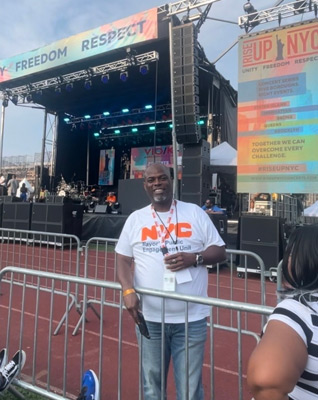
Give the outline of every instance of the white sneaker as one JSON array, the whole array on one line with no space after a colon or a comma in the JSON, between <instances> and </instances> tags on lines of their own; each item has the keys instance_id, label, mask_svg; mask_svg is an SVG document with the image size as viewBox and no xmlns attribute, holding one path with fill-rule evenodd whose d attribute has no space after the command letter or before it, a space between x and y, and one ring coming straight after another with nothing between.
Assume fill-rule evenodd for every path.
<instances>
[{"instance_id":1,"label":"white sneaker","mask_svg":"<svg viewBox=\"0 0 318 400\"><path fill-rule=\"evenodd\" d=\"M1 369L0 373L2 377L0 375L0 391L5 391L12 381L22 369L25 363L26 357L25 351L21 350L22 351L17 351L11 360Z\"/></svg>"}]
</instances>

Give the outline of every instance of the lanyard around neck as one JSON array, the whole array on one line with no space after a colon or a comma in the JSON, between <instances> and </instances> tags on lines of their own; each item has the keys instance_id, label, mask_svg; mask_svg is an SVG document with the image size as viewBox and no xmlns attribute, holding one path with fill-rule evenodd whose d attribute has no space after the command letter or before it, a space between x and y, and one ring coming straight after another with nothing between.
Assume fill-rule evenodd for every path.
<instances>
[{"instance_id":1,"label":"lanyard around neck","mask_svg":"<svg viewBox=\"0 0 318 400\"><path fill-rule=\"evenodd\" d=\"M165 238L167 233L168 233L174 244L177 240L177 235L176 237L176 241L172 240L171 234L169 230L169 226L171 222L174 212L175 214L176 206L176 200L173 200L171 206L166 223L167 224L164 223L154 208L152 204L151 206L152 216L154 220L155 225L157 232L158 237L160 240L160 244L161 248L165 248ZM158 219L159 219L164 229L161 229L160 226Z\"/></svg>"}]
</instances>

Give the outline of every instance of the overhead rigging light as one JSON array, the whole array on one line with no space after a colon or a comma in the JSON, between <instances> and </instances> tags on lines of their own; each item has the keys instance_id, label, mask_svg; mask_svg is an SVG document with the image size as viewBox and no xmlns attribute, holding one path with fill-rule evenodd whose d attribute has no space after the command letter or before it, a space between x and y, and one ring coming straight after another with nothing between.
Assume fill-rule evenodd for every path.
<instances>
[{"instance_id":1,"label":"overhead rigging light","mask_svg":"<svg viewBox=\"0 0 318 400\"><path fill-rule=\"evenodd\" d=\"M2 105L3 107L7 107L9 102L7 97L5 97L4 99L3 97Z\"/></svg>"},{"instance_id":2,"label":"overhead rigging light","mask_svg":"<svg viewBox=\"0 0 318 400\"><path fill-rule=\"evenodd\" d=\"M120 72L120 79L122 82L126 82L128 79L128 73L127 71L124 71Z\"/></svg>"},{"instance_id":3,"label":"overhead rigging light","mask_svg":"<svg viewBox=\"0 0 318 400\"><path fill-rule=\"evenodd\" d=\"M109 74L105 74L101 76L101 81L103 84L107 84L109 81Z\"/></svg>"},{"instance_id":4,"label":"overhead rigging light","mask_svg":"<svg viewBox=\"0 0 318 400\"><path fill-rule=\"evenodd\" d=\"M248 0L247 3L244 4L243 9L246 14L248 14L247 18L247 22L245 28L246 31L248 27L256 27L260 23L258 19L258 12L250 2L250 0Z\"/></svg>"},{"instance_id":5,"label":"overhead rigging light","mask_svg":"<svg viewBox=\"0 0 318 400\"><path fill-rule=\"evenodd\" d=\"M16 94L12 96L11 100L14 105L17 105L19 97L18 99L18 94L17 96Z\"/></svg>"},{"instance_id":6,"label":"overhead rigging light","mask_svg":"<svg viewBox=\"0 0 318 400\"><path fill-rule=\"evenodd\" d=\"M139 69L140 73L143 75L144 75L148 74L149 70L149 67L146 63L145 65L141 65Z\"/></svg>"},{"instance_id":7,"label":"overhead rigging light","mask_svg":"<svg viewBox=\"0 0 318 400\"><path fill-rule=\"evenodd\" d=\"M90 90L92 87L92 81L90 80L86 80L84 83L84 87L86 90Z\"/></svg>"},{"instance_id":8,"label":"overhead rigging light","mask_svg":"<svg viewBox=\"0 0 318 400\"><path fill-rule=\"evenodd\" d=\"M65 85L65 89L67 92L71 92L73 89L73 83L70 82Z\"/></svg>"},{"instance_id":9,"label":"overhead rigging light","mask_svg":"<svg viewBox=\"0 0 318 400\"><path fill-rule=\"evenodd\" d=\"M31 93L28 93L26 97L27 102L29 102L29 103L33 101L33 97Z\"/></svg>"}]
</instances>

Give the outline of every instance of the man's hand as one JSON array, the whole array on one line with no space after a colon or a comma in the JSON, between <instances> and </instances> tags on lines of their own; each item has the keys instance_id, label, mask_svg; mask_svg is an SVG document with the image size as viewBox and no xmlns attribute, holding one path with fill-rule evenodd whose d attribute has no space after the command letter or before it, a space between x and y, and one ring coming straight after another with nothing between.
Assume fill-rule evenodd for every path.
<instances>
[{"instance_id":1,"label":"man's hand","mask_svg":"<svg viewBox=\"0 0 318 400\"><path fill-rule=\"evenodd\" d=\"M167 254L164 258L164 263L165 261L166 268L173 272L175 272L194 265L196 260L196 255L193 253L179 252L177 253L171 254Z\"/></svg>"},{"instance_id":2,"label":"man's hand","mask_svg":"<svg viewBox=\"0 0 318 400\"><path fill-rule=\"evenodd\" d=\"M136 323L138 323L138 317L139 303L139 299L136 293L134 292L123 297L125 307L135 322Z\"/></svg>"}]
</instances>

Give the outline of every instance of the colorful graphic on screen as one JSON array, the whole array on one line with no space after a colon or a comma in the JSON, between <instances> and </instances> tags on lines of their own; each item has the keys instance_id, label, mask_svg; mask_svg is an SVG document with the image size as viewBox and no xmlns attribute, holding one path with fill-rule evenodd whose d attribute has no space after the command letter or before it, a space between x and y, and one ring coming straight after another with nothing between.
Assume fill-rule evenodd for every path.
<instances>
[{"instance_id":1,"label":"colorful graphic on screen","mask_svg":"<svg viewBox=\"0 0 318 400\"><path fill-rule=\"evenodd\" d=\"M102 26L95 29L83 32L65 39L60 40L44 47L6 59L0 60L0 83L17 78L42 71L76 61L94 56L119 48L128 46L148 40L154 39L158 38L157 8L154 8L134 15Z\"/></svg>"},{"instance_id":2,"label":"colorful graphic on screen","mask_svg":"<svg viewBox=\"0 0 318 400\"><path fill-rule=\"evenodd\" d=\"M147 147L135 148L131 148L131 165L130 178L133 179L143 178L144 171L148 165L159 162L165 165L170 168L173 168L173 148L171 144L166 146ZM181 159L182 153L178 151L178 179L181 179L182 171Z\"/></svg>"},{"instance_id":3,"label":"colorful graphic on screen","mask_svg":"<svg viewBox=\"0 0 318 400\"><path fill-rule=\"evenodd\" d=\"M105 149L100 151L99 171L99 175L98 184L101 185L113 185L114 183L114 173L115 153L115 149Z\"/></svg>"},{"instance_id":4,"label":"colorful graphic on screen","mask_svg":"<svg viewBox=\"0 0 318 400\"><path fill-rule=\"evenodd\" d=\"M318 23L311 21L306 24L295 25L277 29L261 34L244 36L239 39L238 132L238 177L237 186L238 192L253 193L259 192L278 193L313 193L318 192L318 81L317 77L318 65Z\"/></svg>"}]
</instances>

